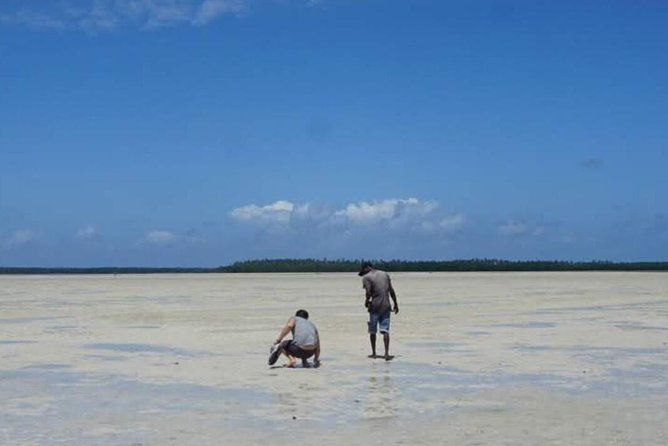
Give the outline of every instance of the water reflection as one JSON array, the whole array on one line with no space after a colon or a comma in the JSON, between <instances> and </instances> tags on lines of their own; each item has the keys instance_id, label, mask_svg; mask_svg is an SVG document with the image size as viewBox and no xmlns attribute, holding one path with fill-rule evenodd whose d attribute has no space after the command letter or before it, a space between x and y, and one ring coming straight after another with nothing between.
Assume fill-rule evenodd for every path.
<instances>
[{"instance_id":1,"label":"water reflection","mask_svg":"<svg viewBox=\"0 0 668 446\"><path fill-rule=\"evenodd\" d=\"M396 390L394 381L392 377L391 369L389 364L382 364L382 367L373 367L372 374L369 378L366 388L365 409L363 414L363 418L391 418L396 416L397 409L396 404Z\"/></svg>"}]
</instances>

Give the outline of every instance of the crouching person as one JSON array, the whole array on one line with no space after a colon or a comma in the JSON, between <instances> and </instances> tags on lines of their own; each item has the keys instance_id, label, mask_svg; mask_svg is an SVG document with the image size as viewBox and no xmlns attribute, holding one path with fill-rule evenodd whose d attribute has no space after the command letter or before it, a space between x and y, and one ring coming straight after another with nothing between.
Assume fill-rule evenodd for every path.
<instances>
[{"instance_id":1,"label":"crouching person","mask_svg":"<svg viewBox=\"0 0 668 446\"><path fill-rule=\"evenodd\" d=\"M308 359L314 356L314 361L313 365L317 368L320 364L320 343L318 330L314 324L308 320L309 315L306 310L300 309L286 323L272 347L269 363L271 365L276 362L281 353L288 357L288 362L283 366L293 368L299 358L303 367L310 367ZM292 339L283 341L283 339L288 333L292 333Z\"/></svg>"}]
</instances>

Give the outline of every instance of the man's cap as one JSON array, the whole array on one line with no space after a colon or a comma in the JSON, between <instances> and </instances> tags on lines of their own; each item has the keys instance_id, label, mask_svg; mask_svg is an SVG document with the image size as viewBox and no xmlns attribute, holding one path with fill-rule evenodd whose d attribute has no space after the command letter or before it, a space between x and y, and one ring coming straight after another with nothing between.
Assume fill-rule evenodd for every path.
<instances>
[{"instance_id":1,"label":"man's cap","mask_svg":"<svg viewBox=\"0 0 668 446\"><path fill-rule=\"evenodd\" d=\"M373 268L373 266L371 262L365 261L361 264L358 274L358 276L362 276L367 272L366 269L369 268Z\"/></svg>"}]
</instances>

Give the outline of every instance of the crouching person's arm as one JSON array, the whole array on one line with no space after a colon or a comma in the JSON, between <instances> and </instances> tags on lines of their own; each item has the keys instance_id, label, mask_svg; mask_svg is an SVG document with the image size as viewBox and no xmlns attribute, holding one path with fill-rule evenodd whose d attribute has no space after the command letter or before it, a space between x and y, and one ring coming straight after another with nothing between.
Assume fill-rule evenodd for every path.
<instances>
[{"instance_id":1,"label":"crouching person's arm","mask_svg":"<svg viewBox=\"0 0 668 446\"><path fill-rule=\"evenodd\" d=\"M295 323L294 318L290 318L285 325L279 335L275 342L276 344L280 343L283 338L289 333L291 332L294 327Z\"/></svg>"},{"instance_id":2,"label":"crouching person's arm","mask_svg":"<svg viewBox=\"0 0 668 446\"><path fill-rule=\"evenodd\" d=\"M316 330L317 341L316 348L314 356L314 364L316 367L320 365L320 341L319 334Z\"/></svg>"}]
</instances>

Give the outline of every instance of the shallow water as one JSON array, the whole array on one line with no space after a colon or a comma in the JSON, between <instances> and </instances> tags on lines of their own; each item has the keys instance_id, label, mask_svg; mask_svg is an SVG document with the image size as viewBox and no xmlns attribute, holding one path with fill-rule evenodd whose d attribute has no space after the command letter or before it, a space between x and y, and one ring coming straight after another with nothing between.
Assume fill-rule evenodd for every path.
<instances>
[{"instance_id":1,"label":"shallow water","mask_svg":"<svg viewBox=\"0 0 668 446\"><path fill-rule=\"evenodd\" d=\"M663 444L668 427L656 417L668 414L668 273L406 273L391 275L399 296L401 314L392 317L392 362L366 359L369 350L361 284L355 274L169 275L131 276L0 276L0 439L2 444L220 444L221 439L251 445L266 438L285 439L296 433L332 432L374 444L379 430L400 426L399 433L381 444L417 443L448 439L464 445L494 439L502 430L509 444L616 444ZM317 370L267 368L268 347L288 317L301 307L308 309L322 336L324 365ZM535 422L527 427L516 420L529 414ZM582 420L584 410L588 410L589 421Z\"/></svg>"}]
</instances>

